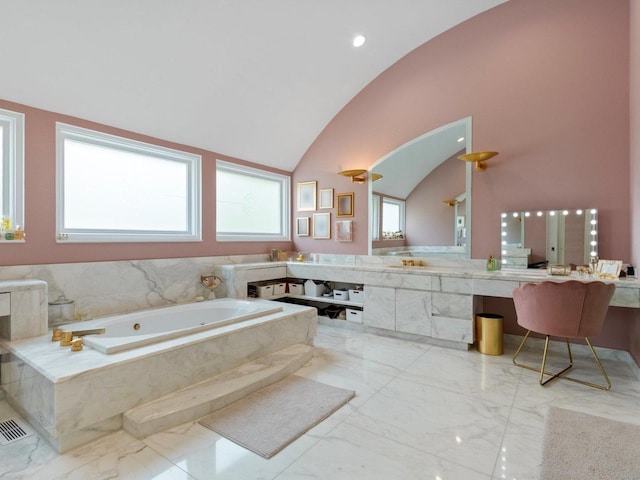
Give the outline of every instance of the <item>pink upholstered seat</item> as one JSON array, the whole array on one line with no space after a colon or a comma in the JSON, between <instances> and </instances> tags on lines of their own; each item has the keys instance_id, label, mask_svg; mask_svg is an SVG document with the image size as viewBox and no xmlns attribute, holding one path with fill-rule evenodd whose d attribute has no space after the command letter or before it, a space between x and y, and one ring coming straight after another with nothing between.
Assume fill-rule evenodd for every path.
<instances>
[{"instance_id":1,"label":"pink upholstered seat","mask_svg":"<svg viewBox=\"0 0 640 480\"><path fill-rule=\"evenodd\" d=\"M611 384L588 337L599 335L615 288L614 284L597 281L589 282L581 282L572 280L564 282L544 282L537 284L526 284L514 290L513 295L518 324L528 330L513 358L514 364L540 372L540 384L543 385L554 378L560 377L599 388L609 389ZM563 376L564 372L573 366L569 338L585 338L608 385L602 386ZM534 368L515 361L531 331L546 335L546 340L541 369ZM544 371L550 336L562 337L566 339L570 363L568 367L556 374ZM552 375L551 379L543 381L544 374Z\"/></svg>"}]
</instances>

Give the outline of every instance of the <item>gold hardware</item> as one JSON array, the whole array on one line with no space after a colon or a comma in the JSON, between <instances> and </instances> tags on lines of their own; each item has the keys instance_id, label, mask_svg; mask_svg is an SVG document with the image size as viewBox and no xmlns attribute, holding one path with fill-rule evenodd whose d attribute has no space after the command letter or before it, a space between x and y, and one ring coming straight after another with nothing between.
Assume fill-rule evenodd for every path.
<instances>
[{"instance_id":1,"label":"gold hardware","mask_svg":"<svg viewBox=\"0 0 640 480\"><path fill-rule=\"evenodd\" d=\"M60 346L71 346L73 341L73 337L81 337L87 335L95 335L104 334L106 330L105 328L99 328L95 329L91 329L71 331L64 331L60 329L54 329L52 340L53 342L57 339L60 340Z\"/></svg>"},{"instance_id":2,"label":"gold hardware","mask_svg":"<svg viewBox=\"0 0 640 480\"><path fill-rule=\"evenodd\" d=\"M221 284L222 284L222 279L214 275L201 275L200 278L200 283L207 288L212 289L216 288L217 287Z\"/></svg>"},{"instance_id":3,"label":"gold hardware","mask_svg":"<svg viewBox=\"0 0 640 480\"><path fill-rule=\"evenodd\" d=\"M136 331L140 329L141 327L139 323L135 323L133 327Z\"/></svg>"},{"instance_id":4,"label":"gold hardware","mask_svg":"<svg viewBox=\"0 0 640 480\"><path fill-rule=\"evenodd\" d=\"M81 351L83 348L83 342L81 338L80 339L74 340L71 344L71 351Z\"/></svg>"},{"instance_id":5,"label":"gold hardware","mask_svg":"<svg viewBox=\"0 0 640 480\"><path fill-rule=\"evenodd\" d=\"M482 171L486 170L487 166L485 162L491 158L499 154L498 152L488 151L482 152L476 152L464 154L457 157L458 159L473 163L475 170Z\"/></svg>"},{"instance_id":6,"label":"gold hardware","mask_svg":"<svg viewBox=\"0 0 640 480\"><path fill-rule=\"evenodd\" d=\"M62 333L63 333L62 329L56 328L54 328L52 334L52 341L60 341L62 338Z\"/></svg>"},{"instance_id":7,"label":"gold hardware","mask_svg":"<svg viewBox=\"0 0 640 480\"><path fill-rule=\"evenodd\" d=\"M73 338L73 332L62 332L60 343L60 346L70 346L72 342Z\"/></svg>"}]
</instances>

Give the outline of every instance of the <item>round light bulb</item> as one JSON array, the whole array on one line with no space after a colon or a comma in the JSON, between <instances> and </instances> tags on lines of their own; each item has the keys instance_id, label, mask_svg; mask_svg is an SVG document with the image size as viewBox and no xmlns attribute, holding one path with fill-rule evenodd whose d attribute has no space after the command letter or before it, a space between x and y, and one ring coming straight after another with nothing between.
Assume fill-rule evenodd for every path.
<instances>
[{"instance_id":1,"label":"round light bulb","mask_svg":"<svg viewBox=\"0 0 640 480\"><path fill-rule=\"evenodd\" d=\"M366 41L366 39L364 35L356 35L353 40L353 46L356 47L361 47Z\"/></svg>"}]
</instances>

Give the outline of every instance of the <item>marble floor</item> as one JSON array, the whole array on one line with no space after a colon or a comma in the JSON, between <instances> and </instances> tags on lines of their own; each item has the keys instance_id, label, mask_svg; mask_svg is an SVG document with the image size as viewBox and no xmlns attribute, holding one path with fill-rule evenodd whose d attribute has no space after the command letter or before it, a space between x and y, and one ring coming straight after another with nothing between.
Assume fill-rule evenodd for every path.
<instances>
[{"instance_id":1,"label":"marble floor","mask_svg":"<svg viewBox=\"0 0 640 480\"><path fill-rule=\"evenodd\" d=\"M640 381L637 367L606 353L603 360L613 383L611 392L602 391L565 381L556 381L544 389L538 385L536 373L512 366L513 345L506 345L503 356L486 356L474 351L465 352L388 338L321 325L316 341L317 355L297 374L332 385L356 390L357 396L347 405L267 461L193 422L139 440L122 431L60 455L35 435L0 448L0 479L215 479L386 479L480 480L497 479L539 479L544 419L547 408L552 405L639 424ZM596 368L579 352L576 356L576 374L589 375ZM14 414L5 401L0 401L0 420ZM532 352L526 352L531 359L540 358Z\"/></svg>"}]
</instances>

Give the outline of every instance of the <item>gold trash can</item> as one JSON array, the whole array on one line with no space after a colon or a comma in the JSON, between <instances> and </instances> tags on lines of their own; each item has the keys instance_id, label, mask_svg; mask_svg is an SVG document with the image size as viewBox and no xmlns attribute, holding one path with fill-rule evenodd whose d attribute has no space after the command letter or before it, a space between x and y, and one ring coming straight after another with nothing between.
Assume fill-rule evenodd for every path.
<instances>
[{"instance_id":1,"label":"gold trash can","mask_svg":"<svg viewBox=\"0 0 640 480\"><path fill-rule=\"evenodd\" d=\"M477 348L480 353L490 355L503 355L503 323L504 317L500 315L488 313L481 313L476 315L475 319L476 323L476 328Z\"/></svg>"}]
</instances>

